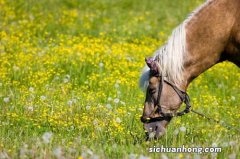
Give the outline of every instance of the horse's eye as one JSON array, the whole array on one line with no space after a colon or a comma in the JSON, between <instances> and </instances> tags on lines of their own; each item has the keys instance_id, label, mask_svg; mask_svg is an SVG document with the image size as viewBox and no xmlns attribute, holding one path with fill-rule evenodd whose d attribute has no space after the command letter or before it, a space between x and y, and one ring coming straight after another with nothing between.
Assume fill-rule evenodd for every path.
<instances>
[{"instance_id":1,"label":"horse's eye","mask_svg":"<svg viewBox=\"0 0 240 159\"><path fill-rule=\"evenodd\" d=\"M149 88L149 93L152 94L156 93L156 89L154 88Z\"/></svg>"}]
</instances>

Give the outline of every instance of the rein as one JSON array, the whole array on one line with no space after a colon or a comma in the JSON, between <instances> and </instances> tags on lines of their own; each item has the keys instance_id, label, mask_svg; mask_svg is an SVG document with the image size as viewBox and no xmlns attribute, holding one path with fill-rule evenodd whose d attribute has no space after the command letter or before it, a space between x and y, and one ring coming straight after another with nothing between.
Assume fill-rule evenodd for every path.
<instances>
[{"instance_id":1,"label":"rein","mask_svg":"<svg viewBox=\"0 0 240 159\"><path fill-rule=\"evenodd\" d=\"M191 108L191 112L192 112L204 118L210 120L208 121L212 121L222 126L223 127L224 127L228 129L236 130L236 131L240 132L240 128L238 128L234 127L229 124L225 123L224 121L220 121L213 118L207 116L203 114L192 109Z\"/></svg>"}]
</instances>

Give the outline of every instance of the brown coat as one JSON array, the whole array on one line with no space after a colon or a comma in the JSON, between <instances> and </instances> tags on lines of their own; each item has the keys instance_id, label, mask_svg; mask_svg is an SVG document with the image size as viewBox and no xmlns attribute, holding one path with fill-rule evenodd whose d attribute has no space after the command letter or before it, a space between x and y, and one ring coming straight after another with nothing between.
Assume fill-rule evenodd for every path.
<instances>
[{"instance_id":1,"label":"brown coat","mask_svg":"<svg viewBox=\"0 0 240 159\"><path fill-rule=\"evenodd\" d=\"M188 57L186 57L185 66L185 79L187 79L187 83L185 83L183 87L186 87L193 79L206 70L217 63L226 60L230 61L234 63L240 67L240 0L213 0L206 6L201 9L188 23L186 27L187 33L187 45Z\"/></svg>"}]
</instances>

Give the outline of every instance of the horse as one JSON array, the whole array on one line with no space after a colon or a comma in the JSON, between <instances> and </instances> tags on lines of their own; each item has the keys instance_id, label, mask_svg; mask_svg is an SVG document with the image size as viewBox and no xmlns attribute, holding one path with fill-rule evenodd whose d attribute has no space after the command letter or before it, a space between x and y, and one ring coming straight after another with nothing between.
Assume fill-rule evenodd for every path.
<instances>
[{"instance_id":1,"label":"horse","mask_svg":"<svg viewBox=\"0 0 240 159\"><path fill-rule=\"evenodd\" d=\"M166 44L156 51L153 57L145 59L146 65L144 68L140 78L140 87L145 90L146 96L141 120L146 133L149 138L157 139L163 136L169 123L174 116L181 116L189 112L191 107L189 97L186 92L189 85L195 78L208 69L218 63L225 61L229 61L240 67L240 0L208 0L194 11L177 27L173 31ZM186 104L186 108L181 112L177 112L183 102Z\"/></svg>"}]
</instances>

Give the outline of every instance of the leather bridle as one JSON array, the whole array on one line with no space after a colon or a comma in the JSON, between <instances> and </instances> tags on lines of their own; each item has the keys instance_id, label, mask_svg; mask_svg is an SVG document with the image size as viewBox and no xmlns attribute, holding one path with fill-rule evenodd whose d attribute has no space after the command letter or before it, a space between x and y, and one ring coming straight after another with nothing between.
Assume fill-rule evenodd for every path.
<instances>
[{"instance_id":1,"label":"leather bridle","mask_svg":"<svg viewBox=\"0 0 240 159\"><path fill-rule=\"evenodd\" d=\"M185 114L190 112L190 107L191 107L190 103L190 99L187 93L181 90L175 85L168 81L163 78L165 77L161 76L159 73L154 75L154 76L160 78L160 81L159 86L157 99L155 104L155 108L154 109L149 116L150 117L145 117L143 116L141 117L141 121L144 123L148 123L157 121L168 120L172 118L172 117L181 116ZM160 102L163 86L164 82L173 88L174 90L178 95L182 102L184 102L186 106L184 110L179 112L173 112L165 113L161 110L166 106L161 105ZM159 117L151 117L151 116L155 114L157 110L160 115ZM149 90L147 90L147 93L149 93ZM166 107L165 109L167 109ZM148 97L148 94L147 95Z\"/></svg>"}]
</instances>

